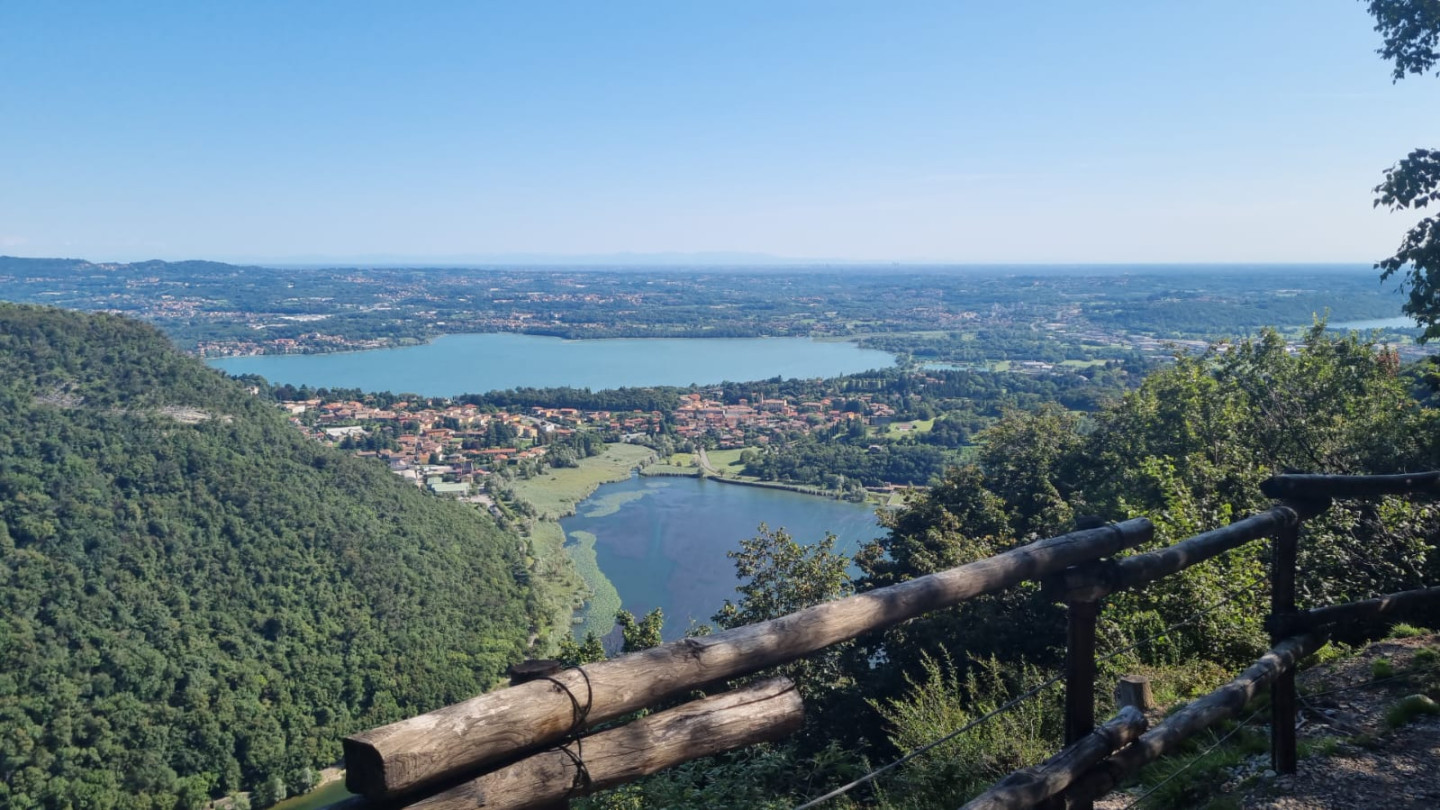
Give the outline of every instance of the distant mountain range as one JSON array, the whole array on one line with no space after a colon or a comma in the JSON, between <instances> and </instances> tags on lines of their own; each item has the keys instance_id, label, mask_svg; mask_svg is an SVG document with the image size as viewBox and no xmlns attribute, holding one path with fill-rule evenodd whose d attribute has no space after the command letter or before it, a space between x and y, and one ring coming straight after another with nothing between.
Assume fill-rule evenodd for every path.
<instances>
[{"instance_id":1,"label":"distant mountain range","mask_svg":"<svg viewBox=\"0 0 1440 810\"><path fill-rule=\"evenodd\" d=\"M875 271L910 268L972 272L1021 270L1032 275L1077 272L1099 275L1139 272L1195 272L1274 268L1303 269L1313 272L1376 273L1371 264L1352 262L1314 263L1255 263L1189 264L1165 263L1038 264L966 263L938 261L862 261L839 259L783 257L760 253L730 252L659 253L555 254L528 253L514 254L463 254L436 256L385 254L346 256L307 255L280 257L233 257L225 261L203 260L139 260L131 262L72 258L0 256L0 270L71 269L79 265L115 265L130 270L146 269L205 270L217 271L241 267L294 268L568 268L644 269L729 268L852 268Z\"/></svg>"}]
</instances>

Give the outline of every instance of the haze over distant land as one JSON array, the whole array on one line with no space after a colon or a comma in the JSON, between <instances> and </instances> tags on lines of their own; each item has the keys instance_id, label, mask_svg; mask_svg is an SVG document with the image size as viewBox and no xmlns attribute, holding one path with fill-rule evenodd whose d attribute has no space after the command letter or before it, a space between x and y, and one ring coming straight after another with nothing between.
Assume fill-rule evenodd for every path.
<instances>
[{"instance_id":1,"label":"haze over distant land","mask_svg":"<svg viewBox=\"0 0 1440 810\"><path fill-rule=\"evenodd\" d=\"M624 269L704 270L709 269L782 269L790 273L810 269L852 269L878 273L888 269L969 272L996 272L1012 268L1038 274L1081 271L1098 274L1167 271L1203 273L1209 270L1233 270L1239 267L1295 269L1299 266L1319 272L1373 272L1373 263L1349 261L1307 262L1130 262L1108 263L1058 262L962 262L935 260L894 261L782 256L768 254L728 252L660 253L625 252L602 254L465 254L445 256L378 255L342 256L237 257L229 263L280 268L407 268Z\"/></svg>"},{"instance_id":2,"label":"haze over distant land","mask_svg":"<svg viewBox=\"0 0 1440 810\"><path fill-rule=\"evenodd\" d=\"M324 264L604 261L749 264L756 255L864 262L1055 263L1372 261L1393 251L1408 223L1370 205L1383 168L1440 129L1440 82L1391 82L1363 4L1346 0L1218 0L1202 4L913 2L902 5L798 0L792 3L570 5L562 14L516 5L441 3L376 8L331 2L224 6L11 4L0 5L0 92L8 125L0 129L0 252L17 255Z\"/></svg>"},{"instance_id":3,"label":"haze over distant land","mask_svg":"<svg viewBox=\"0 0 1440 810\"><path fill-rule=\"evenodd\" d=\"M517 267L596 266L616 267L633 266L693 267L712 266L780 266L822 264L876 264L838 259L795 258L758 253L718 252L665 252L655 253L627 252L588 254L532 253L427 255L411 254L256 256L242 256L231 259L234 263L266 266L321 267L353 266L364 267L467 267L490 266Z\"/></svg>"}]
</instances>

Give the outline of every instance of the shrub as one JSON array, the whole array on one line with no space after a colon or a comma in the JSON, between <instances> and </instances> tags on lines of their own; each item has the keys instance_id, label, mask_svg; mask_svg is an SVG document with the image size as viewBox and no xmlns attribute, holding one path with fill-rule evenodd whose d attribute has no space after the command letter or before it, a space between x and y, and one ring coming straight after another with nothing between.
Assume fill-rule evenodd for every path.
<instances>
[{"instance_id":1,"label":"shrub","mask_svg":"<svg viewBox=\"0 0 1440 810\"><path fill-rule=\"evenodd\" d=\"M958 805L1016 769L1038 762L1052 754L1061 736L1058 688L1022 702L905 765L885 789L883 806L896 810ZM947 735L1004 704L1030 684L1041 682L1041 675L1031 667L1004 667L994 659L975 662L963 678L947 655L937 659L927 655L922 658L923 678L906 677L908 688L902 698L873 703L890 728L889 739L900 750L909 751Z\"/></svg>"},{"instance_id":2,"label":"shrub","mask_svg":"<svg viewBox=\"0 0 1440 810\"><path fill-rule=\"evenodd\" d=\"M1413 694L1403 698L1388 709L1385 718L1387 726L1391 728L1398 728L1423 715L1440 715L1440 705L1428 697L1422 694Z\"/></svg>"}]
</instances>

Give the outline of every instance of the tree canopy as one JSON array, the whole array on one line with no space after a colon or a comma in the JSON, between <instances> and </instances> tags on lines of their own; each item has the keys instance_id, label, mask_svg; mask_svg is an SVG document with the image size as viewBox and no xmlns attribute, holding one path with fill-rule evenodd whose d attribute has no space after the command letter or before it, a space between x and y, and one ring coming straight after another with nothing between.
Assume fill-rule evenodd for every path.
<instances>
[{"instance_id":1,"label":"tree canopy","mask_svg":"<svg viewBox=\"0 0 1440 810\"><path fill-rule=\"evenodd\" d=\"M1424 75L1440 63L1440 0L1367 0L1368 10L1376 21L1375 30L1382 35L1383 44L1378 53L1393 64L1392 76L1396 82L1410 75ZM1402 273L1402 285L1409 295L1403 309L1425 328L1422 342L1440 337L1440 217L1430 216L1422 219L1407 232L1395 254L1377 263L1383 280ZM1392 211L1423 209L1440 199L1440 150L1416 149L1385 172L1384 181L1375 188L1375 206L1385 206Z\"/></svg>"},{"instance_id":2,"label":"tree canopy","mask_svg":"<svg viewBox=\"0 0 1440 810\"><path fill-rule=\"evenodd\" d=\"M505 667L524 656L534 617L521 542L472 508L428 495L377 465L306 440L263 398L177 351L155 329L124 318L0 304L0 661L0 806L19 808L195 808L230 791L255 790L256 805L313 784L315 771L336 762L344 735L467 698L497 683Z\"/></svg>"}]
</instances>

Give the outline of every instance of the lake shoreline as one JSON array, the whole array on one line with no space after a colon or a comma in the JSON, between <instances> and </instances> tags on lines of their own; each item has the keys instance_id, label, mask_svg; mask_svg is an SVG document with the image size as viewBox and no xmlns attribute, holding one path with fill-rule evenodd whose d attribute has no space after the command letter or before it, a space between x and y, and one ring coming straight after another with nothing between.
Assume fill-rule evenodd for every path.
<instances>
[{"instance_id":1,"label":"lake shoreline","mask_svg":"<svg viewBox=\"0 0 1440 810\"><path fill-rule=\"evenodd\" d=\"M618 335L570 337L539 331L497 329L483 330L447 331L421 337L406 337L388 338L386 343L377 346L327 348L317 347L294 351L260 351L238 354L207 355L195 350L186 350L187 354L198 357L206 362L246 358L357 354L373 351L428 346L443 338L478 335L516 335L554 339L572 343L631 340L638 341L682 340L767 340L806 339L822 343L857 343L864 338L890 334L881 332L850 335L764 334L718 337L714 334Z\"/></svg>"},{"instance_id":2,"label":"lake shoreline","mask_svg":"<svg viewBox=\"0 0 1440 810\"><path fill-rule=\"evenodd\" d=\"M800 484L710 474L698 469L692 472L670 470L650 472L642 468L638 472L643 477L673 477L696 478L727 484L780 490L817 497L845 501L844 497L836 491Z\"/></svg>"},{"instance_id":3,"label":"lake shoreline","mask_svg":"<svg viewBox=\"0 0 1440 810\"><path fill-rule=\"evenodd\" d=\"M867 505L769 486L712 486L706 478L674 475L641 476L603 487L562 525L567 535L594 549L596 564L617 589L620 608L638 615L660 607L666 617L662 635L667 641L682 637L692 623L708 623L727 599L736 599L736 587L743 583L729 554L739 550L745 541L768 529L785 531L800 544L817 543L831 533L838 537L837 550L851 555L885 532L876 510ZM592 607L591 619L600 618L597 636L610 625L606 611Z\"/></svg>"},{"instance_id":4,"label":"lake shoreline","mask_svg":"<svg viewBox=\"0 0 1440 810\"><path fill-rule=\"evenodd\" d=\"M560 524L560 520L577 514L578 506L593 495L601 485L626 481L638 471L658 460L654 450L641 444L613 443L599 455L580 460L576 468L553 468L535 479L514 481L515 496L536 510L536 516L527 533L536 557L546 563L562 565L580 579L581 587L570 589L565 604L569 606L562 617L559 607L550 622L554 640L575 635L576 627L592 623L588 613L597 600L619 610L619 597L614 585L594 561L593 550L587 555L581 543L572 543Z\"/></svg>"}]
</instances>

